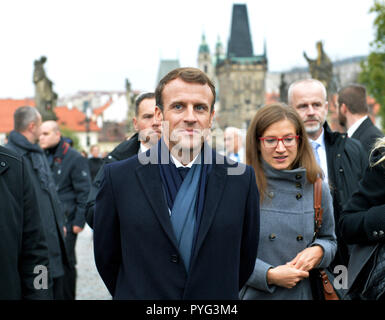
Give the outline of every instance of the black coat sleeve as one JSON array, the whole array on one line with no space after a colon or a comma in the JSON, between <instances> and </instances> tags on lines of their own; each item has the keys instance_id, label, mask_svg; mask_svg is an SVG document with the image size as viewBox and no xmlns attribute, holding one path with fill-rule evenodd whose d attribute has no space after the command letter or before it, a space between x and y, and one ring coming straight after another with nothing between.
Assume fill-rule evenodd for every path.
<instances>
[{"instance_id":1,"label":"black coat sleeve","mask_svg":"<svg viewBox=\"0 0 385 320\"><path fill-rule=\"evenodd\" d=\"M117 161L112 155L109 155L108 157L103 160L103 164L102 165L99 169L92 183L91 184L90 190L87 201L86 208L86 214L85 212L86 220L87 224L93 229L94 215L96 197L101 185L104 178L104 166L109 163L111 163Z\"/></svg>"},{"instance_id":2,"label":"black coat sleeve","mask_svg":"<svg viewBox=\"0 0 385 320\"><path fill-rule=\"evenodd\" d=\"M345 206L339 221L339 225L341 236L346 243L351 244L361 243L361 244L377 242L385 240L385 170L384 163L366 169L363 179L360 181L358 190L352 196ZM375 162L376 158L371 161Z\"/></svg>"},{"instance_id":3,"label":"black coat sleeve","mask_svg":"<svg viewBox=\"0 0 385 320\"><path fill-rule=\"evenodd\" d=\"M96 197L94 220L94 248L95 262L99 273L111 295L114 296L117 279L122 259L122 255L120 241L120 231L118 215L115 205L113 187L110 176L109 170L109 166L105 166L104 178L102 181L100 189Z\"/></svg>"},{"instance_id":4,"label":"black coat sleeve","mask_svg":"<svg viewBox=\"0 0 385 320\"><path fill-rule=\"evenodd\" d=\"M91 183L90 179L89 168L87 160L84 157L80 156L77 158L72 171L71 172L71 178L73 189L74 194L76 195L75 198L76 206L74 219L72 224L80 227L84 227L85 221L85 215L87 199L90 191L90 187Z\"/></svg>"}]
</instances>

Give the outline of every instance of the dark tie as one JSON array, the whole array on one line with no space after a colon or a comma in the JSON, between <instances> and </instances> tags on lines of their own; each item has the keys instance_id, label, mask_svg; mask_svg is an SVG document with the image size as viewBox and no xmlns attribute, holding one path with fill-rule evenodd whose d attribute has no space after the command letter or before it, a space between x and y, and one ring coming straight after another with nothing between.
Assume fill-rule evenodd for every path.
<instances>
[{"instance_id":1,"label":"dark tie","mask_svg":"<svg viewBox=\"0 0 385 320\"><path fill-rule=\"evenodd\" d=\"M179 167L177 168L179 173L182 178L183 181L184 179L188 173L190 169L189 167Z\"/></svg>"}]
</instances>

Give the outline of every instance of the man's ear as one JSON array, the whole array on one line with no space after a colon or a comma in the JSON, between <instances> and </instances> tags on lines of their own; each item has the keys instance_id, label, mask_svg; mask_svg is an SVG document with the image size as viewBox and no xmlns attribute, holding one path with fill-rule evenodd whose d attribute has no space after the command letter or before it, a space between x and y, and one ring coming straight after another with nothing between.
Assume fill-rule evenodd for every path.
<instances>
[{"instance_id":1,"label":"man's ear","mask_svg":"<svg viewBox=\"0 0 385 320\"><path fill-rule=\"evenodd\" d=\"M135 116L132 120L135 131L138 131L137 124L137 120Z\"/></svg>"},{"instance_id":2,"label":"man's ear","mask_svg":"<svg viewBox=\"0 0 385 320\"><path fill-rule=\"evenodd\" d=\"M215 110L213 110L210 115L209 128L213 127L212 126L212 124L215 114Z\"/></svg>"},{"instance_id":3,"label":"man's ear","mask_svg":"<svg viewBox=\"0 0 385 320\"><path fill-rule=\"evenodd\" d=\"M154 115L156 120L158 121L162 121L163 119L163 113L161 109L157 106L155 106L155 113Z\"/></svg>"},{"instance_id":4,"label":"man's ear","mask_svg":"<svg viewBox=\"0 0 385 320\"><path fill-rule=\"evenodd\" d=\"M341 114L346 115L348 111L348 109L346 105L347 104L342 103L340 106L340 110Z\"/></svg>"},{"instance_id":5,"label":"man's ear","mask_svg":"<svg viewBox=\"0 0 385 320\"><path fill-rule=\"evenodd\" d=\"M35 122L31 121L28 125L27 129L29 132L33 132L33 131L37 126L37 124Z\"/></svg>"}]
</instances>

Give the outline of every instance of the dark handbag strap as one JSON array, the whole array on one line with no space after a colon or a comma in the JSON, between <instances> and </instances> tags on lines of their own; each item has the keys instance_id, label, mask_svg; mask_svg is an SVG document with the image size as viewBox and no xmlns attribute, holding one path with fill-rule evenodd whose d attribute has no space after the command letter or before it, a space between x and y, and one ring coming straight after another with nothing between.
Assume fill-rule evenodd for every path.
<instances>
[{"instance_id":1,"label":"dark handbag strap","mask_svg":"<svg viewBox=\"0 0 385 320\"><path fill-rule=\"evenodd\" d=\"M318 177L314 184L314 208L315 216L314 221L315 221L313 241L315 240L317 236L322 225L323 212L322 203L322 179ZM322 269L318 269L322 284L323 288L324 300L340 300L333 286L328 277L327 273Z\"/></svg>"},{"instance_id":2,"label":"dark handbag strap","mask_svg":"<svg viewBox=\"0 0 385 320\"><path fill-rule=\"evenodd\" d=\"M322 225L322 223L323 209L321 204L322 202L322 179L318 177L315 182L314 185L314 209L315 215L314 220L315 218L314 232L313 241L314 241Z\"/></svg>"}]
</instances>

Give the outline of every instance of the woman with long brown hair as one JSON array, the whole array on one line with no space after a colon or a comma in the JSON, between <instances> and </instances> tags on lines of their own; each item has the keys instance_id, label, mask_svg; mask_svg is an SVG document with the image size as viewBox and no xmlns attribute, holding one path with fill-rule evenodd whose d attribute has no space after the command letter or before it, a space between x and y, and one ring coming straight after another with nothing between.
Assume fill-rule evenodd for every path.
<instances>
[{"instance_id":1,"label":"woman with long brown hair","mask_svg":"<svg viewBox=\"0 0 385 320\"><path fill-rule=\"evenodd\" d=\"M316 267L325 268L331 263L336 251L336 238L334 230L334 222L332 200L329 189L325 182L322 186L322 193L323 223L316 239L313 238L314 232L314 218L313 185L317 178L323 175L321 170L316 161L301 119L294 109L282 104L276 103L261 108L255 116L248 130L246 141L246 162L254 168L258 187L260 194L260 231L258 255L253 273L239 295L245 300L262 299L313 299L309 278L309 271Z\"/></svg>"}]
</instances>

